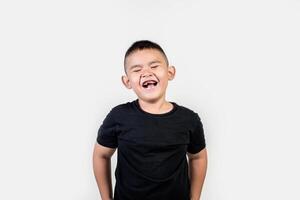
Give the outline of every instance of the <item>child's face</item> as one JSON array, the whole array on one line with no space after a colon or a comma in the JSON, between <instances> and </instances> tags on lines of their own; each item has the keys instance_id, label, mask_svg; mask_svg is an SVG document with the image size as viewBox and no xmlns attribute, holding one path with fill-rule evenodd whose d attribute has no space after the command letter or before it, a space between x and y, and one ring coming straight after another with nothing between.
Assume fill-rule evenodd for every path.
<instances>
[{"instance_id":1,"label":"child's face","mask_svg":"<svg viewBox=\"0 0 300 200\"><path fill-rule=\"evenodd\" d=\"M137 96L141 99L145 101L155 101L165 97L166 89L168 85L168 81L173 79L175 75L175 67L167 65L166 60L163 54L159 51L155 49L145 49L136 51L131 54L126 58L125 65L127 75L122 76L122 81L125 86L129 89L133 89Z\"/></svg>"}]
</instances>

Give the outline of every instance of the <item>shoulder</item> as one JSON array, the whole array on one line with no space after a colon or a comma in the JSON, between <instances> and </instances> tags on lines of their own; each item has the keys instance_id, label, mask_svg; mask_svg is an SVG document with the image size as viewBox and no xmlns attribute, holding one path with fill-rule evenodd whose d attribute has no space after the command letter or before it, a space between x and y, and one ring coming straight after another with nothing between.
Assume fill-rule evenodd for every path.
<instances>
[{"instance_id":1,"label":"shoulder","mask_svg":"<svg viewBox=\"0 0 300 200\"><path fill-rule=\"evenodd\" d=\"M191 117L193 118L197 116L199 114L196 112L192 109L190 107L184 106L180 104L176 103L176 104L178 107L181 113Z\"/></svg>"},{"instance_id":2,"label":"shoulder","mask_svg":"<svg viewBox=\"0 0 300 200\"><path fill-rule=\"evenodd\" d=\"M185 116L185 118L187 118L191 121L193 125L197 125L201 119L199 115L195 110L191 108L186 106L180 105L177 103L176 103L179 109L180 116L181 115Z\"/></svg>"},{"instance_id":3,"label":"shoulder","mask_svg":"<svg viewBox=\"0 0 300 200\"><path fill-rule=\"evenodd\" d=\"M130 102L129 101L127 102L121 103L116 105L112 107L111 108L109 114L112 115L118 115L122 114L126 113L125 114L132 110L133 102L134 101Z\"/></svg>"}]
</instances>

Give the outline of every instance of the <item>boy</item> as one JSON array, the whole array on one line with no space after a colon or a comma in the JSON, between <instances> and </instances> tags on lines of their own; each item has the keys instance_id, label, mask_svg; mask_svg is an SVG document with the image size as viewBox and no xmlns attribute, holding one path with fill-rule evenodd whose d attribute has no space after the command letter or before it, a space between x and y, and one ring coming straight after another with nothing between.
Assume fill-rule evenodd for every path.
<instances>
[{"instance_id":1,"label":"boy","mask_svg":"<svg viewBox=\"0 0 300 200\"><path fill-rule=\"evenodd\" d=\"M116 183L114 191L114 200L199 200L207 169L207 157L206 146L202 123L197 113L174 102L168 102L165 98L168 81L173 79L175 75L175 68L169 65L167 57L162 48L156 43L146 40L141 40L132 44L125 54L124 63L125 75L122 76L122 81L126 88L133 89L138 98L133 101L118 105L110 110L99 129L93 155L93 167L96 180L98 185L102 200L113 200L111 178L111 157L118 148L116 171L115 170Z\"/></svg>"}]
</instances>

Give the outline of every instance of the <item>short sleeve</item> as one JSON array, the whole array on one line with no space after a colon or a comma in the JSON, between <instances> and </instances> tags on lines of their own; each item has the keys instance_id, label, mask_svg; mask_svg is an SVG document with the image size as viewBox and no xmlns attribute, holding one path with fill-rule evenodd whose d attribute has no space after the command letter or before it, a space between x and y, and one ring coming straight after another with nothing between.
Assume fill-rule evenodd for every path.
<instances>
[{"instance_id":1,"label":"short sleeve","mask_svg":"<svg viewBox=\"0 0 300 200\"><path fill-rule=\"evenodd\" d=\"M199 152L206 147L205 137L204 134L203 125L199 116L196 112L195 114L194 119L194 126L190 133L190 142L188 145L187 151L190 153L194 154Z\"/></svg>"},{"instance_id":2,"label":"short sleeve","mask_svg":"<svg viewBox=\"0 0 300 200\"><path fill-rule=\"evenodd\" d=\"M98 130L97 140L98 144L111 148L117 148L118 144L117 136L116 131L116 123L114 119L113 109L107 115L100 126Z\"/></svg>"}]
</instances>

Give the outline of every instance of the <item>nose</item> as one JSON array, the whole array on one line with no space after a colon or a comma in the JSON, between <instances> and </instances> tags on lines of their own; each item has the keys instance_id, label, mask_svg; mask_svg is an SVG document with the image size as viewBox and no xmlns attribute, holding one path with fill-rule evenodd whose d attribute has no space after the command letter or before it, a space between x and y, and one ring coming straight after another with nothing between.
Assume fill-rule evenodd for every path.
<instances>
[{"instance_id":1,"label":"nose","mask_svg":"<svg viewBox=\"0 0 300 200\"><path fill-rule=\"evenodd\" d=\"M143 79L145 77L147 77L150 76L148 77L153 76L152 73L146 72L142 75Z\"/></svg>"},{"instance_id":2,"label":"nose","mask_svg":"<svg viewBox=\"0 0 300 200\"><path fill-rule=\"evenodd\" d=\"M153 75L151 71L151 69L147 69L149 68L145 69L142 75L142 77L154 76Z\"/></svg>"}]
</instances>

